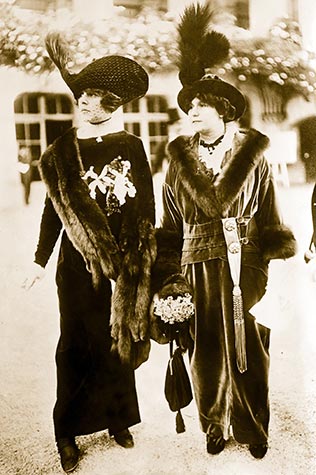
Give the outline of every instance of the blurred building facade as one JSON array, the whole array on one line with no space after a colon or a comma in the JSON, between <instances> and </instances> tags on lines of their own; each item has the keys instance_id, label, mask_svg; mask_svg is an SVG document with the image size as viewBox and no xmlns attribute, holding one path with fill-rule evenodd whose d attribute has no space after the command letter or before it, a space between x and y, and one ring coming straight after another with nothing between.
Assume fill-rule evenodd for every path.
<instances>
[{"instance_id":1,"label":"blurred building facade","mask_svg":"<svg viewBox=\"0 0 316 475\"><path fill-rule=\"evenodd\" d=\"M71 125L77 122L71 94L57 72L49 75L28 75L21 71L8 68L0 68L1 92L0 135L5 146L5 160L8 173L15 177L15 159L19 145L29 147L34 160L38 159L49 143ZM259 94L257 90L247 84L238 84L247 98L248 110L243 125L255 127L268 135L271 140L271 146L268 152L268 158L274 167L278 178L285 185L289 185L292 178L288 173L289 168L298 166L301 170L298 180L313 181L316 177L316 112L314 100L308 101L298 95L286 103L286 114L281 110L280 97L275 96L270 92ZM168 108L177 107L176 96L181 86L177 76L177 69L150 73L150 87L146 97L124 106L120 118L126 129L142 138L149 157L153 158L158 144L167 137ZM313 28L316 20L316 2L312 0L244 0L212 0L212 6L228 13L235 17L237 25L258 36L268 34L269 28L275 19L287 16L293 18L300 26L305 47L310 51L316 52L316 34ZM77 15L86 20L95 21L115 15L118 8L125 8L130 17L135 17L144 5L144 0L18 0L14 3L26 11L46 12L48 8L58 11L69 7ZM147 6L177 15L193 0L147 0ZM208 0L199 0L203 3Z\"/></svg>"}]
</instances>

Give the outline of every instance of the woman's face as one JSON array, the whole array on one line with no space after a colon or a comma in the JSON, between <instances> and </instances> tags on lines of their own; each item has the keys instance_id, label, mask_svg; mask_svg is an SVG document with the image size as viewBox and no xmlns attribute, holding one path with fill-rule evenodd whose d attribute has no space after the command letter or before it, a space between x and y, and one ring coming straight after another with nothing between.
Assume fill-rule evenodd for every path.
<instances>
[{"instance_id":1,"label":"woman's face","mask_svg":"<svg viewBox=\"0 0 316 475\"><path fill-rule=\"evenodd\" d=\"M78 105L79 111L84 121L93 124L99 123L107 120L112 116L112 112L103 108L101 104L101 96L98 94L88 94L87 92L83 92L81 96L79 97L78 101Z\"/></svg>"},{"instance_id":2,"label":"woman's face","mask_svg":"<svg viewBox=\"0 0 316 475\"><path fill-rule=\"evenodd\" d=\"M206 136L215 134L222 133L224 126L223 119L219 115L215 108L211 106L197 98L194 98L188 111L188 116L194 130L194 131Z\"/></svg>"}]
</instances>

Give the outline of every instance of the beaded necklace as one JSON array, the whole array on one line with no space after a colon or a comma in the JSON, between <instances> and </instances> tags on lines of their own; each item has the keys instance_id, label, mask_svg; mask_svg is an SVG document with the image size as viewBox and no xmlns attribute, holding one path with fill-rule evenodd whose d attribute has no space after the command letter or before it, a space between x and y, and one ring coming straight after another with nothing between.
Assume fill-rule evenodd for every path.
<instances>
[{"instance_id":1,"label":"beaded necklace","mask_svg":"<svg viewBox=\"0 0 316 475\"><path fill-rule=\"evenodd\" d=\"M206 142L202 139L200 139L200 143L199 141L200 146L207 148L210 155L213 153L217 145L219 145L222 141L224 137L224 135L222 135L213 142L211 143Z\"/></svg>"}]
</instances>

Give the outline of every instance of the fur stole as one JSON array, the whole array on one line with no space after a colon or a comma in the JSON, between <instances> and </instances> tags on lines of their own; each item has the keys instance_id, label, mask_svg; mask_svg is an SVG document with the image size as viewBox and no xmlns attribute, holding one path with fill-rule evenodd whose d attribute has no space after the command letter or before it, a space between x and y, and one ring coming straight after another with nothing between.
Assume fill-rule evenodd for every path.
<instances>
[{"instance_id":1,"label":"fur stole","mask_svg":"<svg viewBox=\"0 0 316 475\"><path fill-rule=\"evenodd\" d=\"M143 195L137 197L131 213L124 213L122 228L117 242L111 231L107 218L95 200L90 197L87 185L82 179L83 170L75 128L71 130L55 141L42 156L40 163L40 172L50 198L70 240L74 246L82 255L91 274L93 284L97 289L102 275L116 282L112 298L111 329L113 340L113 349L119 352L121 360L135 368L148 358L150 345L148 333L149 317L149 308L151 300L151 269L156 257L156 246L152 218L155 209L148 211L142 204L150 202L153 208L151 177L147 172L148 164L139 148L133 149L135 140L127 132L123 138L134 156L137 173L144 177L142 189L137 188L137 193Z\"/></svg>"}]
</instances>

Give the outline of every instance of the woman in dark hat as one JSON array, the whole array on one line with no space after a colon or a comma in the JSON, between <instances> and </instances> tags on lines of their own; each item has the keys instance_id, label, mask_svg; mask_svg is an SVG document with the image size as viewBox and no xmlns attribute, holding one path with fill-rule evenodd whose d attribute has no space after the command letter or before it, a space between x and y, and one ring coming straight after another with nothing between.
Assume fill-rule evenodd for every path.
<instances>
[{"instance_id":1,"label":"woman in dark hat","mask_svg":"<svg viewBox=\"0 0 316 475\"><path fill-rule=\"evenodd\" d=\"M166 242L166 252L176 273L175 264L178 258L182 272L192 290L196 314L189 324L193 347L190 351L190 363L195 396L202 430L206 433L206 445L208 453L217 454L223 450L231 430L236 441L249 446L250 453L256 458L263 458L268 448L269 402L268 396L269 344L270 329L258 323L250 310L264 295L267 283L269 260L274 259L287 259L295 254L296 242L291 230L283 223L278 206L274 181L264 155L269 139L257 130L239 130L236 122L244 113L245 101L242 93L232 85L211 73L213 67L228 56L229 42L225 36L209 29L211 14L207 6L188 6L179 22L179 76L183 86L178 95L178 105L188 115L195 133L191 136L180 136L169 144L169 165L163 187L163 217L159 237ZM178 253L171 260L170 248L179 242ZM168 259L161 264L168 267Z\"/></svg>"},{"instance_id":2,"label":"woman in dark hat","mask_svg":"<svg viewBox=\"0 0 316 475\"><path fill-rule=\"evenodd\" d=\"M128 428L140 422L140 418L133 370L148 358L150 343L148 336L148 309L150 302L150 275L156 252L154 233L155 214L152 182L149 164L141 140L135 136L115 127L112 114L121 105L145 95L148 88L148 75L138 63L123 56L109 56L93 61L77 74L72 74L67 70L68 52L59 34L54 33L47 36L46 44L48 52L77 101L81 123L79 127L70 129L50 146L41 158L39 166L42 178L47 188L47 195L41 222L40 234L35 256L34 273L26 280L25 287L29 288L40 278L60 233L63 228L57 267L56 281L58 290L61 332L56 354L57 374L57 398L53 415L56 441L63 469L69 473L78 465L79 453L74 437L107 429L117 443L126 448L133 446L133 438Z\"/></svg>"}]
</instances>

